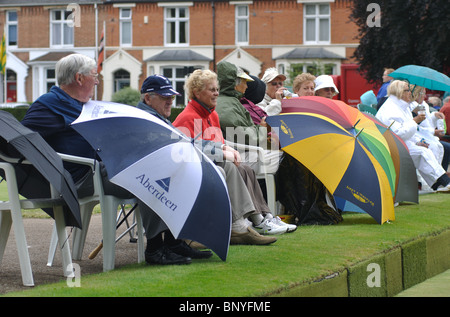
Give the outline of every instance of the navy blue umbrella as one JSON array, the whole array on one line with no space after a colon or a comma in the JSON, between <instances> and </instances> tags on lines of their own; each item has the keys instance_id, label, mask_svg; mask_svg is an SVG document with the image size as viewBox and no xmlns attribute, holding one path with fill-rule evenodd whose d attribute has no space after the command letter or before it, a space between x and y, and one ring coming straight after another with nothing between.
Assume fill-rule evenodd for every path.
<instances>
[{"instance_id":1,"label":"navy blue umbrella","mask_svg":"<svg viewBox=\"0 0 450 317\"><path fill-rule=\"evenodd\" d=\"M119 104L92 101L84 105L82 114L73 124L73 128L77 131L96 149L106 168L110 181L128 190L155 211L166 224L176 238L192 239L209 247L223 260L227 257L231 228L231 209L226 185L222 175L213 162L209 159L188 139L167 124L148 113L137 108Z\"/></svg>"},{"instance_id":2,"label":"navy blue umbrella","mask_svg":"<svg viewBox=\"0 0 450 317\"><path fill-rule=\"evenodd\" d=\"M64 169L62 161L60 157L47 142L43 139L39 133L35 132L24 126L11 114L4 111L0 111L0 148L8 156L27 160L33 165L21 164L15 164L15 170L20 194L29 199L50 197L50 191L49 182L67 203L64 207L64 214L66 225L81 228L81 218L77 192L70 174ZM52 209L42 209L54 218Z\"/></svg>"}]
</instances>

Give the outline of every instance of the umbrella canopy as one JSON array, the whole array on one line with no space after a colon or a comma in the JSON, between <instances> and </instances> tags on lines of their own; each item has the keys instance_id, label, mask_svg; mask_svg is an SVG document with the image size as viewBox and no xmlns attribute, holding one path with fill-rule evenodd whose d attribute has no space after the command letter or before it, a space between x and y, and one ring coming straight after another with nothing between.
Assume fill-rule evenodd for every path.
<instances>
[{"instance_id":1,"label":"umbrella canopy","mask_svg":"<svg viewBox=\"0 0 450 317\"><path fill-rule=\"evenodd\" d=\"M352 110L348 111L341 105L336 107L319 97L302 97L293 99L288 103L291 107L296 103L301 104L303 100L311 99L310 107L315 99L317 101L316 106L323 101L329 108L326 113L333 118L314 112L305 112L287 113L276 116L267 117L266 120L272 128L278 127L281 146L283 150L298 160L310 170L327 188L334 195L350 202L370 215L380 224L395 219L394 212L391 168L382 164L393 165L386 142L378 130L370 120L356 120L357 124L350 126L357 116L352 111L359 110L346 106ZM285 104L283 100L283 111L286 111ZM363 121L362 127L356 128Z\"/></svg>"},{"instance_id":2,"label":"umbrella canopy","mask_svg":"<svg viewBox=\"0 0 450 317\"><path fill-rule=\"evenodd\" d=\"M380 133L375 123L356 108L349 106L345 103L339 100L335 100L322 97L311 96L283 100L282 107L282 113L299 112L303 112L319 114L331 119L343 128L354 135L358 135L358 139L374 156L382 166L388 178L392 191L393 196L395 193L395 182L396 178L395 167L390 153L388 144L385 139Z\"/></svg>"},{"instance_id":3,"label":"umbrella canopy","mask_svg":"<svg viewBox=\"0 0 450 317\"><path fill-rule=\"evenodd\" d=\"M416 170L408 149L403 140L388 127L381 122L372 115L368 114L364 114L370 119L374 121L380 132L385 138L388 144L396 171L395 197L394 201L399 202L418 203L418 189L417 185L418 183Z\"/></svg>"},{"instance_id":4,"label":"umbrella canopy","mask_svg":"<svg viewBox=\"0 0 450 317\"><path fill-rule=\"evenodd\" d=\"M339 197L334 197L337 208L343 211L350 212L354 212L365 213L365 211L354 204L346 200Z\"/></svg>"},{"instance_id":5,"label":"umbrella canopy","mask_svg":"<svg viewBox=\"0 0 450 317\"><path fill-rule=\"evenodd\" d=\"M120 104L91 101L84 105L81 115L73 124L73 128L77 131L96 149L106 168L110 181L128 190L156 212L166 224L176 238L186 238L202 243L212 249L222 260L226 260L231 232L231 209L226 185L222 175L213 162L206 157L192 142L177 131L151 114L136 108Z\"/></svg>"},{"instance_id":6,"label":"umbrella canopy","mask_svg":"<svg viewBox=\"0 0 450 317\"><path fill-rule=\"evenodd\" d=\"M388 75L395 79L403 80L407 80L411 84L427 88L431 90L450 91L450 78L444 74L433 69L424 66L414 65L407 65L397 69L393 72Z\"/></svg>"},{"instance_id":7,"label":"umbrella canopy","mask_svg":"<svg viewBox=\"0 0 450 317\"><path fill-rule=\"evenodd\" d=\"M81 228L81 219L77 193L70 174L64 169L62 161L60 157L37 132L35 132L22 125L12 114L4 111L0 111L0 142L4 151L10 156L20 158L24 158L29 161L32 165L16 165L15 167L20 194L28 199L39 198L46 198L50 197L50 193L49 182L58 191L67 204L64 208L64 213L66 225ZM53 217L53 211L50 209L43 210Z\"/></svg>"}]
</instances>

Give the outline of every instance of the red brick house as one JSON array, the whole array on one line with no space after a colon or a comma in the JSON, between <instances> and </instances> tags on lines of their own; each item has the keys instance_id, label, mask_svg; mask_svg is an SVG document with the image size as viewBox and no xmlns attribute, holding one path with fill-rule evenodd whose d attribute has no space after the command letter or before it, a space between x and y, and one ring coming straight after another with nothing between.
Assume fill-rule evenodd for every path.
<instances>
[{"instance_id":1,"label":"red brick house","mask_svg":"<svg viewBox=\"0 0 450 317\"><path fill-rule=\"evenodd\" d=\"M323 73L339 75L341 64L350 62L350 57L358 44L356 39L357 27L349 21L351 0L264 0L208 1L200 0L156 1L152 0L116 1L83 0L79 1L45 0L22 1L18 0L1 0L0 5L0 30L6 30L7 46L7 88L9 100L31 102L50 88L55 82L54 66L59 58L73 52L78 52L96 58L103 27L105 31L105 57L96 99L110 100L114 92L126 86L138 89L147 76L156 73L162 74L171 79L177 90L183 92L184 77L194 68L209 68L213 70L218 62L226 60L245 68L252 74L261 77L267 67L276 67L287 75L294 66L302 71L310 71L319 67ZM185 104L184 96L176 100L177 104Z\"/></svg>"}]
</instances>

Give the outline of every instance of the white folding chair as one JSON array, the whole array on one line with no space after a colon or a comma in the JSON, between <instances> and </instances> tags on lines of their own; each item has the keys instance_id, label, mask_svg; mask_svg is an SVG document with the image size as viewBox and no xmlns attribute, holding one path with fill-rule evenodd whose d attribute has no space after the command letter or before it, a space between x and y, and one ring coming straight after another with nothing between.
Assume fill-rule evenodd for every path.
<instances>
[{"instance_id":1,"label":"white folding chair","mask_svg":"<svg viewBox=\"0 0 450 317\"><path fill-rule=\"evenodd\" d=\"M97 160L58 153L64 161L90 166L93 174L94 192L91 196L84 197L79 199L82 224L82 229L75 228L73 235L73 245L72 258L75 260L81 260L84 247L93 209L98 204L100 204L102 218L103 270L108 271L114 269L115 263L116 224L116 219L119 205L136 204L136 199L125 199L109 195L105 195L103 188L102 178L100 170L100 166ZM144 245L143 228L139 208L135 208L135 215L138 237L137 241L138 245L138 262L144 262ZM52 265L56 249L57 236L54 230L50 245L47 266Z\"/></svg>"},{"instance_id":2,"label":"white folding chair","mask_svg":"<svg viewBox=\"0 0 450 317\"><path fill-rule=\"evenodd\" d=\"M279 215L279 208L276 198L275 172L271 172L267 170L268 163L264 153L264 148L260 147L237 143L226 140L226 145L231 147L238 151L241 155L241 157L244 157L246 152L254 151L257 155L257 161L256 168L254 168L256 175L257 179L264 179L266 188L267 202L269 208L274 215Z\"/></svg>"},{"instance_id":3,"label":"white folding chair","mask_svg":"<svg viewBox=\"0 0 450 317\"><path fill-rule=\"evenodd\" d=\"M0 158L4 161L0 163L0 167L3 171L7 182L8 196L9 201L0 201L0 265L2 260L11 228L13 226L21 270L23 285L28 286L34 286L34 281L33 276L23 222L21 209L33 209L52 208L54 213L55 223L55 231L59 241L59 246L62 252L63 271L65 277L74 276L73 269L69 246L67 242L67 236L63 211L64 201L55 191L51 185L51 197L38 199L24 199L19 194L14 166L19 160L0 153ZM21 164L31 164L26 161L22 161Z\"/></svg>"}]
</instances>

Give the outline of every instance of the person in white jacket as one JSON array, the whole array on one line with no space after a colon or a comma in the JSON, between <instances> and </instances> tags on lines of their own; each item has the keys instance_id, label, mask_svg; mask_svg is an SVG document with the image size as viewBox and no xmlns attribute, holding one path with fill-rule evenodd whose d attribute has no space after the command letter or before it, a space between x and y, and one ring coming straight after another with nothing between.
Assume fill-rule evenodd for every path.
<instances>
[{"instance_id":1,"label":"person in white jacket","mask_svg":"<svg viewBox=\"0 0 450 317\"><path fill-rule=\"evenodd\" d=\"M412 159L416 168L424 180L433 190L442 191L450 191L450 179L430 149L421 140L417 133L418 125L426 119L426 114L420 113L414 118L410 110L410 104L412 100L411 91L408 84L403 81L395 80L390 85L388 89L388 98L376 114L376 118L386 125L396 134L403 139L409 150Z\"/></svg>"},{"instance_id":2,"label":"person in white jacket","mask_svg":"<svg viewBox=\"0 0 450 317\"><path fill-rule=\"evenodd\" d=\"M445 117L442 113L434 111L436 112L431 113L429 109L429 105L424 101L425 95L425 88L420 86L410 85L409 87L412 92L412 98L413 100L410 105L410 110L416 114L418 114L419 109L422 105L422 111L426 111L425 112L426 119L419 123L416 134L421 141L422 137L428 144L428 148L432 151L436 158L441 165L444 154L444 148L436 134L444 131L436 130L437 120Z\"/></svg>"},{"instance_id":3,"label":"person in white jacket","mask_svg":"<svg viewBox=\"0 0 450 317\"><path fill-rule=\"evenodd\" d=\"M282 85L286 79L285 75L279 73L276 69L272 67L267 69L261 79L266 85L266 93L263 100L259 103L257 105L266 112L268 116L276 115L280 114L282 109L281 102L284 96L284 92L288 90Z\"/></svg>"}]
</instances>

